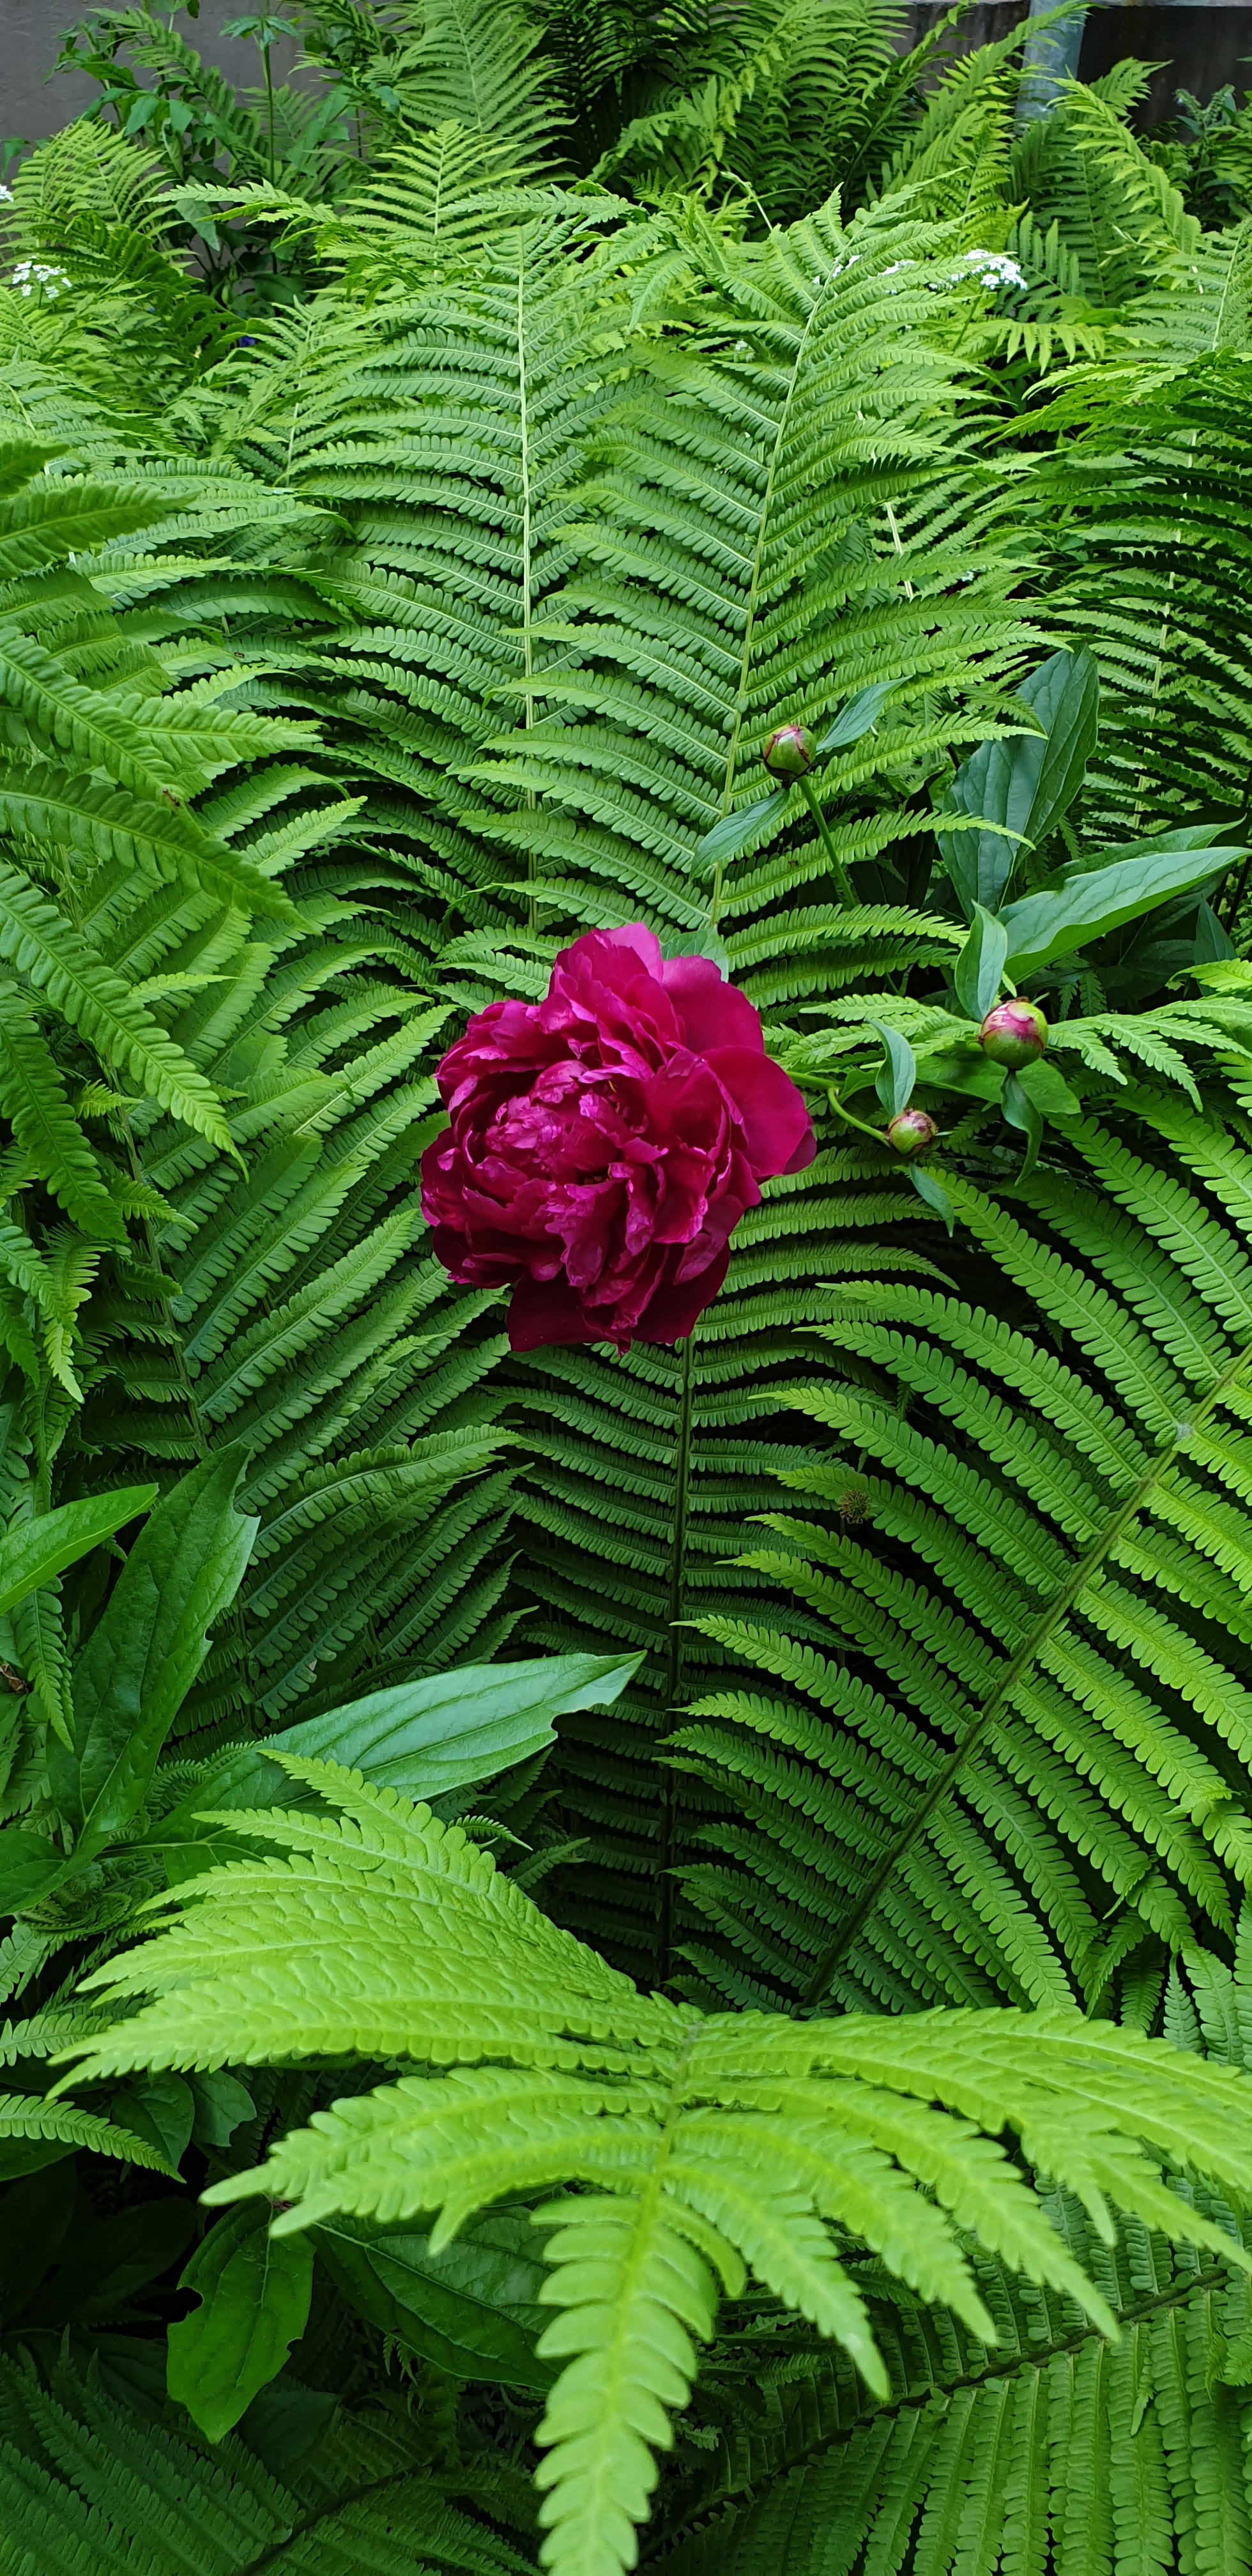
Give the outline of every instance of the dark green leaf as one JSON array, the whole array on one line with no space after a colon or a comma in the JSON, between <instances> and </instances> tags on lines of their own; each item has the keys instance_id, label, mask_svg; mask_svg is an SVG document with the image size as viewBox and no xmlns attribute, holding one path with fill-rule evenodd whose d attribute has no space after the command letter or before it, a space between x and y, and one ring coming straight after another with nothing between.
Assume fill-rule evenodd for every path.
<instances>
[{"instance_id":1,"label":"dark green leaf","mask_svg":"<svg viewBox=\"0 0 1252 2576\"><path fill-rule=\"evenodd\" d=\"M234 1446L190 1472L157 1507L139 1536L74 1674L74 1747L50 1749L52 1794L78 1833L78 1856L98 1850L127 1824L140 1806L165 1738L207 1651L208 1631L235 1598L258 1523L235 1512L234 1497L245 1455Z\"/></svg>"},{"instance_id":2,"label":"dark green leaf","mask_svg":"<svg viewBox=\"0 0 1252 2576\"><path fill-rule=\"evenodd\" d=\"M431 2254L429 2234L413 2231L379 2234L355 2229L341 2219L316 2231L317 2248L342 2291L373 2324L449 2374L466 2380L495 2379L541 2392L550 2387L556 2372L537 2358L534 2346L550 2316L539 2300L546 2273L528 2213L501 2208L469 2222L439 2254Z\"/></svg>"},{"instance_id":3,"label":"dark green leaf","mask_svg":"<svg viewBox=\"0 0 1252 2576\"><path fill-rule=\"evenodd\" d=\"M976 832L937 832L945 864L967 919L978 902L995 912L1010 876L1019 843L1040 846L1075 797L1097 737L1099 687L1097 669L1090 653L1055 653L1025 682L1017 695L1042 728L1039 733L983 743L958 771L949 791L949 809L984 818L987 826L1004 823L1008 834L985 828Z\"/></svg>"},{"instance_id":4,"label":"dark green leaf","mask_svg":"<svg viewBox=\"0 0 1252 2576\"><path fill-rule=\"evenodd\" d=\"M1202 901L1198 909L1194 954L1195 964L1205 964L1235 958L1236 950L1226 931L1212 907L1207 901Z\"/></svg>"},{"instance_id":5,"label":"dark green leaf","mask_svg":"<svg viewBox=\"0 0 1252 2576\"><path fill-rule=\"evenodd\" d=\"M202 2304L169 2330L167 2383L171 2398L182 2404L208 2439L219 2442L238 2421L258 2391L278 2373L307 2322L312 2286L313 2248L307 2235L294 2234L273 2242L268 2233L270 2210L263 2202L230 2214L211 2229L185 2268L180 2286L198 2292Z\"/></svg>"},{"instance_id":6,"label":"dark green leaf","mask_svg":"<svg viewBox=\"0 0 1252 2576\"><path fill-rule=\"evenodd\" d=\"M884 1049L885 1063L876 1080L877 1097L889 1116L895 1116L908 1105L916 1082L916 1064L912 1048L904 1037L897 1031L872 1020L869 1024L880 1038Z\"/></svg>"},{"instance_id":7,"label":"dark green leaf","mask_svg":"<svg viewBox=\"0 0 1252 2576\"><path fill-rule=\"evenodd\" d=\"M142 2076L112 2098L109 2115L115 2125L127 2128L155 2148L175 2175L191 2138L195 2112L195 2100L189 2084L182 2076L167 2071Z\"/></svg>"},{"instance_id":8,"label":"dark green leaf","mask_svg":"<svg viewBox=\"0 0 1252 2576\"><path fill-rule=\"evenodd\" d=\"M38 1902L48 1893L65 1870L64 1856L43 1836L32 1831L9 1827L0 1832L0 1915L17 1913Z\"/></svg>"},{"instance_id":9,"label":"dark green leaf","mask_svg":"<svg viewBox=\"0 0 1252 2576\"><path fill-rule=\"evenodd\" d=\"M780 817L788 800L790 788L778 788L765 797L724 816L697 844L693 857L696 873L709 873L717 865L738 854L767 824Z\"/></svg>"},{"instance_id":10,"label":"dark green leaf","mask_svg":"<svg viewBox=\"0 0 1252 2576\"><path fill-rule=\"evenodd\" d=\"M61 2327L72 2322L112 2321L127 2303L181 2259L197 2224L195 2203L188 2193L171 2192L159 2200L145 2200L134 2207L101 2219L83 2198L63 2243L59 2268L36 2292L24 2311L24 2326Z\"/></svg>"},{"instance_id":11,"label":"dark green leaf","mask_svg":"<svg viewBox=\"0 0 1252 2576\"><path fill-rule=\"evenodd\" d=\"M1099 866L1066 868L1053 885L1007 906L1000 917L1009 937L1007 968L1019 981L1066 954L1143 915L1244 857L1247 851L1239 845L1211 847L1213 826L1185 827L1158 838L1102 852Z\"/></svg>"},{"instance_id":12,"label":"dark green leaf","mask_svg":"<svg viewBox=\"0 0 1252 2576\"><path fill-rule=\"evenodd\" d=\"M848 747L863 737L872 727L882 707L899 682L877 683L862 691L849 701L818 741L816 748L819 754Z\"/></svg>"},{"instance_id":13,"label":"dark green leaf","mask_svg":"<svg viewBox=\"0 0 1252 2576\"><path fill-rule=\"evenodd\" d=\"M1075 1116L1080 1113L1081 1103L1066 1081L1058 1065L1045 1057L1021 1069L1015 1078L1019 1086L1033 1106L1045 1117Z\"/></svg>"},{"instance_id":14,"label":"dark green leaf","mask_svg":"<svg viewBox=\"0 0 1252 2576\"><path fill-rule=\"evenodd\" d=\"M1001 1100L1003 1114L1007 1123L1026 1136L1027 1144L1026 1152L1019 1177L1026 1178L1034 1167L1043 1138L1044 1120L1039 1109L1027 1093L1018 1077L1011 1073L1006 1075Z\"/></svg>"},{"instance_id":15,"label":"dark green leaf","mask_svg":"<svg viewBox=\"0 0 1252 2576\"><path fill-rule=\"evenodd\" d=\"M1000 992L1008 946L1008 938L1002 922L992 917L981 903L973 904L971 929L955 963L953 982L955 997L968 1018L980 1024L994 1005Z\"/></svg>"},{"instance_id":16,"label":"dark green leaf","mask_svg":"<svg viewBox=\"0 0 1252 2576\"><path fill-rule=\"evenodd\" d=\"M614 1702L638 1668L639 1657L574 1656L509 1665L466 1667L441 1676L394 1687L273 1734L261 1745L241 1747L228 1755L149 1837L172 1857L171 1847L204 1840L211 1830L199 1822L202 1811L309 1803L311 1798L266 1756L273 1749L308 1759L334 1759L374 1782L427 1801L495 1775L552 1743L556 1716ZM203 1866L203 1853L188 1855L194 1868Z\"/></svg>"},{"instance_id":17,"label":"dark green leaf","mask_svg":"<svg viewBox=\"0 0 1252 2576\"><path fill-rule=\"evenodd\" d=\"M954 1232L955 1212L947 1192L933 1173L915 1166L908 1170L908 1177L917 1193L931 1210L940 1216L950 1237Z\"/></svg>"},{"instance_id":18,"label":"dark green leaf","mask_svg":"<svg viewBox=\"0 0 1252 2576\"><path fill-rule=\"evenodd\" d=\"M228 2144L236 2128L255 2117L255 2104L246 2087L226 2070L190 2074L187 2079L193 2097L194 2115L191 2134L196 2144L206 2147L223 2147Z\"/></svg>"},{"instance_id":19,"label":"dark green leaf","mask_svg":"<svg viewBox=\"0 0 1252 2576\"><path fill-rule=\"evenodd\" d=\"M10 1611L22 1599L49 1581L131 1520L150 1510L159 1489L149 1483L92 1496L19 1524L0 1536L0 1614Z\"/></svg>"},{"instance_id":20,"label":"dark green leaf","mask_svg":"<svg viewBox=\"0 0 1252 2576\"><path fill-rule=\"evenodd\" d=\"M0 2204L0 2325L17 2318L54 2263L74 2212L77 2189L74 2165L63 2160L12 2185Z\"/></svg>"}]
</instances>

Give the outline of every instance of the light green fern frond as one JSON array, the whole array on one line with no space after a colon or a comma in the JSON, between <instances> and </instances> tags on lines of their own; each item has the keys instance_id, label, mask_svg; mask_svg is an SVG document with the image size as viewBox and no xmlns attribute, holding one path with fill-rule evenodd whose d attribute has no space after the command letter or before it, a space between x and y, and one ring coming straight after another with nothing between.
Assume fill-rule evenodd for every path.
<instances>
[{"instance_id":1,"label":"light green fern frond","mask_svg":"<svg viewBox=\"0 0 1252 2576\"><path fill-rule=\"evenodd\" d=\"M736 2294L746 2272L840 2343L880 2396L889 2385L863 2300L842 2255L863 2241L925 2301L943 2303L982 2341L997 2335L962 2241L971 2236L1015 2273L1068 2296L1105 2329L1112 2316L1014 2163L992 2142L1006 2129L1111 2238L1113 2207L1169 2239L1246 2263L1235 2238L1162 2177L1163 2166L1186 2170L1240 2201L1252 2186L1241 2075L1182 2063L1169 2047L1073 2014L943 2013L897 2022L702 2014L637 1990L544 1916L459 1830L333 1766L283 1757L283 1768L321 1794L324 1815L234 1814L213 1819L286 1855L217 1869L158 1903L178 1916L153 1943L94 1972L87 1985L112 2000L151 1998L89 2045L79 2074L361 2052L451 2070L417 2075L342 2101L278 2143L263 2168L213 2186L215 2204L262 2192L292 2204L274 2223L284 2234L340 2212L381 2222L434 2212L433 2249L490 2200L577 2182L584 2193L536 2213L555 2236L546 2300L559 2311L540 2352L565 2361L542 2423L545 2565L574 2576L610 2576L631 2563L656 2466L713 2320L718 2280Z\"/></svg>"},{"instance_id":2,"label":"light green fern frond","mask_svg":"<svg viewBox=\"0 0 1252 2576\"><path fill-rule=\"evenodd\" d=\"M1116 2246L1104 2245L1074 2199L1061 2193L1047 2203L1119 2318L1120 2341L1109 2349L1067 2295L1038 2289L975 2256L979 2284L1001 2331L999 2347L978 2349L958 2323L908 2302L880 2271L862 2279L872 2315L880 2318L892 2383L889 2398L868 2406L851 2366L743 2300L703 2367L697 2405L699 2437L649 2555L670 2576L706 2576L728 2564L736 2576L808 2576L815 2551L868 2552L912 2546L935 2576L1016 2563L1084 2576L1094 2550L1135 2567L1177 2567L1197 2544L1219 2565L1240 2565L1252 2544L1247 2474L1249 2291L1245 2277L1167 2247L1131 2221ZM1233 1969L1197 1951L1187 1972L1170 1971L1164 2026L1175 2048L1243 2065L1248 2049L1248 1917L1243 1913ZM1159 1963L1126 1989L1126 2010L1136 2022L1155 2012L1165 1974Z\"/></svg>"},{"instance_id":3,"label":"light green fern frond","mask_svg":"<svg viewBox=\"0 0 1252 2576\"><path fill-rule=\"evenodd\" d=\"M550 152L556 118L542 62L536 59L536 35L521 9L498 4L485 16L467 0L425 0L421 37L398 58L394 75L406 123L414 130L429 130L455 123L472 136L497 175L517 176L541 162Z\"/></svg>"},{"instance_id":4,"label":"light green fern frond","mask_svg":"<svg viewBox=\"0 0 1252 2576\"><path fill-rule=\"evenodd\" d=\"M1100 94L1099 88L1075 82L1062 83L1059 102L1050 115L1027 122L1014 149L1007 182L1011 201L1025 200L1044 227L1056 220L1067 249L1077 259L1082 289L1094 305L1119 306L1171 267L1178 252L1194 258L1201 230L1163 170L1147 156L1123 120L1125 103Z\"/></svg>"}]
</instances>

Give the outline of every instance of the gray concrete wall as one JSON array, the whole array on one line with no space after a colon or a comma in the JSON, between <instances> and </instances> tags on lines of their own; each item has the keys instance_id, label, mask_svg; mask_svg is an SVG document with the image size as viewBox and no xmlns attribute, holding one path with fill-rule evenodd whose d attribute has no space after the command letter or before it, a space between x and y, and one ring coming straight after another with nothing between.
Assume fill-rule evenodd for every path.
<instances>
[{"instance_id":1,"label":"gray concrete wall","mask_svg":"<svg viewBox=\"0 0 1252 2576\"><path fill-rule=\"evenodd\" d=\"M1252 0L1225 0L1225 5L1209 5L1209 0L1173 0L1173 5L1127 5L1127 0L1113 0L1113 5L1089 8L1079 70L1091 79L1128 54L1163 63L1139 122L1152 123L1171 112L1174 90L1182 85L1205 99L1229 80L1244 94L1252 82ZM64 30L72 21L76 0L0 0L0 138L41 139L84 111L99 93L82 74L51 74ZM221 36L221 24L244 12L249 0L203 0L198 21L180 20L181 32L234 83L253 87L261 76L255 46ZM971 47L1006 32L1026 14L1027 0L980 0L965 23L964 42ZM949 0L914 0L910 15L916 39L945 11ZM281 80L287 67L280 48L274 48L274 75Z\"/></svg>"},{"instance_id":2,"label":"gray concrete wall","mask_svg":"<svg viewBox=\"0 0 1252 2576\"><path fill-rule=\"evenodd\" d=\"M1111 5L1097 5L1087 9L1078 68L1083 80L1096 79L1128 56L1161 66L1133 122L1143 129L1173 114L1175 91L1184 87L1204 101L1229 82L1241 99L1252 89L1252 0L1167 0L1167 5L1141 5L1139 0L1111 0ZM1027 15L1028 0L978 0L962 27L962 51L1005 35ZM943 17L948 0L913 0L910 15L916 39Z\"/></svg>"},{"instance_id":3,"label":"gray concrete wall","mask_svg":"<svg viewBox=\"0 0 1252 2576\"><path fill-rule=\"evenodd\" d=\"M64 32L86 9L89 0L0 0L0 138L40 139L52 133L90 107L100 95L96 84L81 74L52 73ZM255 0L202 0L199 18L194 22L180 12L177 31L236 85L259 86L262 77L259 56L252 42L223 38L221 25L249 12ZM276 81L283 78L295 48L289 43L273 48L272 63ZM168 9L153 13L169 17Z\"/></svg>"}]
</instances>

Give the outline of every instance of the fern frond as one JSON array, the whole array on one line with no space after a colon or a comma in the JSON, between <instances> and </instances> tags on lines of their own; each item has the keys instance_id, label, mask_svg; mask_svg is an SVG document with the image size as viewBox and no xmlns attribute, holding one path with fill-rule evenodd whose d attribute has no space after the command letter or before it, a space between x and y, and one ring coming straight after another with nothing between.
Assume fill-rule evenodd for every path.
<instances>
[{"instance_id":1,"label":"fern frond","mask_svg":"<svg viewBox=\"0 0 1252 2576\"><path fill-rule=\"evenodd\" d=\"M987 1989L1045 2002L1069 1986L1094 2001L1117 1967L1099 1923L1113 1905L1168 1942L1229 1930L1252 1857L1238 1777L1250 1704L1241 1678L1248 1469L1242 1455L1250 1321L1242 1231L1244 1150L1212 1120L1192 1121L1144 1099L1151 1161L1091 1121L1070 1130L1091 1178L1036 1176L1014 1213L954 1174L954 1200L982 1252L1035 1303L1031 1330L907 1279L844 1292L844 1320L820 1323L817 1336L861 1368L861 1383L797 1388L792 1401L834 1437L834 1452L783 1470L784 1481L835 1512L828 1521L764 1515L777 1538L744 1559L800 1604L801 1626L703 1621L705 1633L797 1694L776 1703L729 1691L695 1703L675 1758L745 1807L745 1831L705 1824L700 1838L726 1857L692 1873L692 1901L725 1925L751 1911L753 1882L770 1891L768 1971L784 1993L927 1997ZM788 1789L775 1808L763 1793L777 1758L752 1748L755 1736L789 1747ZM1227 1644L1203 1624L1221 1592Z\"/></svg>"},{"instance_id":2,"label":"fern frond","mask_svg":"<svg viewBox=\"0 0 1252 2576\"><path fill-rule=\"evenodd\" d=\"M378 2419L319 2444L319 2461L276 2479L241 2440L210 2446L126 2404L118 2390L61 2358L42 2372L28 2359L5 2361L0 2379L0 2485L7 2524L49 2576L83 2576L102 2563L132 2576L174 2576L191 2561L217 2576L244 2576L260 2555L279 2553L294 2567L315 2565L329 2576L352 2576L365 2564L382 2576L406 2576L416 2562L448 2576L524 2576L525 2559L487 2523L458 2508Z\"/></svg>"},{"instance_id":3,"label":"fern frond","mask_svg":"<svg viewBox=\"0 0 1252 2576\"><path fill-rule=\"evenodd\" d=\"M1252 2268L1235 2237L1161 2177L1166 2161L1242 2201L1250 2189L1243 2077L1075 2014L937 2013L899 2022L710 2014L642 1995L571 1935L559 1931L462 1831L332 1765L276 1756L292 1777L316 1790L329 1814L237 1814L211 1820L287 1855L222 1867L156 1901L179 1918L135 1953L95 1970L87 1985L140 2008L74 2052L95 2078L131 2067L245 2062L354 2048L452 2072L417 2074L340 2102L279 2142L260 2170L213 2185L214 2204L264 2192L291 2204L273 2223L284 2234L339 2212L383 2221L433 2212L432 2250L491 2199L576 2181L592 2190L536 2213L555 2234L545 2298L559 2313L539 2352L565 2361L540 2430L547 2567L606 2576L630 2564L672 2411L687 2401L697 2339L711 2334L718 2278L736 2294L745 2270L839 2341L881 2396L889 2386L862 2300L836 2250L845 2238L867 2240L892 2273L947 2304L977 2338L996 2334L957 2229L1017 2274L1068 2297L1106 2331L1114 2319L1016 2166L992 2141L1006 2128L1109 2237L1113 2206L1156 2233Z\"/></svg>"}]
</instances>

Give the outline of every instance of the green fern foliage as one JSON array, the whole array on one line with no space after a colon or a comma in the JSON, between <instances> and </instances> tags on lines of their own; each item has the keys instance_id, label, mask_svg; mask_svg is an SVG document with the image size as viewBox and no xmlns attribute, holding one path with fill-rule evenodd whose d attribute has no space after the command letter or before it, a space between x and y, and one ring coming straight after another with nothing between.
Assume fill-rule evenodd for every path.
<instances>
[{"instance_id":1,"label":"green fern foliage","mask_svg":"<svg viewBox=\"0 0 1252 2576\"><path fill-rule=\"evenodd\" d=\"M763 2566L798 2576L829 2550L849 2564L862 2552L911 2547L942 2576L970 2565L1047 2565L1068 2576L1097 2563L1176 2568L1202 2552L1216 2565L1239 2565L1248 2552L1251 2506L1247 2468L1249 2313L1245 2279L1150 2238L1132 2223L1116 2248L1101 2244L1072 2198L1061 2193L1047 2205L1107 2295L1121 2327L1117 2345L1103 2344L1072 2302L978 2263L979 2282L1002 2332L990 2352L891 2290L881 2274L864 2284L892 2375L890 2398L870 2408L850 2366L793 2339L765 2361L754 2335L766 2321L746 2306L706 2364L701 2450L693 2452L652 2554L657 2565L688 2576L726 2564L739 2576ZM1202 1951L1170 1976L1163 2018L1173 2047L1241 2065L1247 2057L1249 1949L1245 1911L1231 1968ZM1160 1970L1143 1978L1127 2001L1133 2018L1152 2011Z\"/></svg>"},{"instance_id":2,"label":"green fern foliage","mask_svg":"<svg viewBox=\"0 0 1252 2576\"><path fill-rule=\"evenodd\" d=\"M822 1521L767 1514L774 1536L751 1559L802 1605L795 1635L747 1622L713 1632L769 1678L764 1689L700 1702L676 1739L677 1758L741 1799L741 1823L705 1832L715 1852L688 1884L723 1938L697 1957L718 1992L745 1948L770 1992L907 2009L937 2001L1082 1999L1091 2009L1170 1949L1229 1935L1252 1860L1244 1802L1245 1376L1250 1363L1245 1151L1236 1134L1142 1091L1129 1097L1135 1120L1072 1122L1066 1169L1037 1174L1008 1196L954 1176L953 1198L994 1298L984 1304L908 1281L848 1294L843 1319L816 1329L845 1358L846 1384L797 1386L792 1399L830 1444L784 1480L830 1514Z\"/></svg>"},{"instance_id":3,"label":"green fern foliage","mask_svg":"<svg viewBox=\"0 0 1252 2576\"><path fill-rule=\"evenodd\" d=\"M1195 304L1212 325L1217 347L1163 355L1159 377L1144 384L1129 421L1120 410L1121 369L1081 370L1044 415L1055 432L1055 458L1046 469L1047 498L1067 560L1053 592L1057 616L1099 656L1105 688L1101 748L1089 780L1090 819L1117 834L1176 821L1199 786L1214 812L1242 812L1252 747L1239 604L1247 574L1249 471L1241 358L1221 345L1222 315L1231 315L1229 259L1226 277L1213 276L1213 299Z\"/></svg>"},{"instance_id":4,"label":"green fern foliage","mask_svg":"<svg viewBox=\"0 0 1252 2576\"><path fill-rule=\"evenodd\" d=\"M280 2235L340 2212L383 2222L436 2212L435 2247L490 2200L577 2182L583 2190L535 2212L550 2234L547 2300L558 2312L540 2351L565 2361L539 2430L545 2566L580 2576L609 2576L629 2565L674 2408L684 2405L721 2285L737 2296L748 2275L843 2346L873 2391L887 2394L887 2373L842 2248L864 2240L924 2298L948 2306L984 2342L997 2336L960 2237L967 2231L1014 2272L1061 2293L1107 2331L1113 2317L1016 2166L992 2141L1005 2130L1107 2230L1111 2203L1169 2239L1247 2264L1232 2235L1161 2178L1174 2160L1240 2199L1252 2185L1240 2074L1182 2064L1169 2048L1064 2011L1027 2019L1010 2012L797 2021L780 2015L711 2015L647 1997L538 1911L459 1830L334 1766L281 1757L284 1769L322 1796L324 1815L237 1814L215 1820L277 1845L284 1858L236 1862L173 1893L178 1918L157 1938L87 1980L111 2000L151 1998L88 2045L82 2072L95 2079L131 2068L365 2053L435 2069L341 2101L278 2143L261 2169L213 2186L214 2203L260 2192L293 2204L273 2222Z\"/></svg>"},{"instance_id":5,"label":"green fern foliage","mask_svg":"<svg viewBox=\"0 0 1252 2576\"><path fill-rule=\"evenodd\" d=\"M241 2576L265 2561L313 2576L355 2576L366 2566L381 2576L407 2576L415 2568L446 2576L523 2576L526 2560L489 2527L449 2501L381 2418L319 2446L317 2460L289 2480L272 2474L241 2440L211 2449L128 2403L125 2371L101 2375L60 2359L42 2372L27 2359L0 2364L0 2485L12 2566L71 2576L104 2566L138 2576L177 2576L192 2563L208 2576Z\"/></svg>"}]
</instances>

